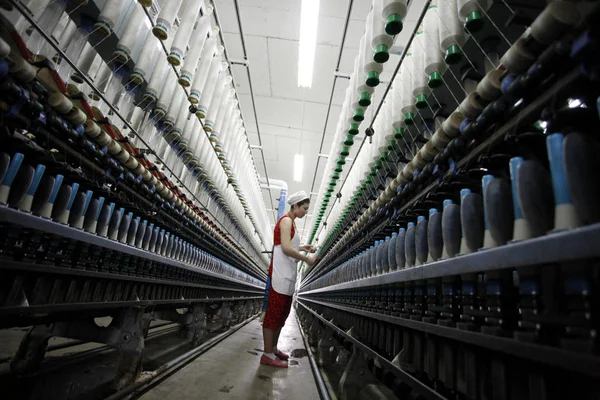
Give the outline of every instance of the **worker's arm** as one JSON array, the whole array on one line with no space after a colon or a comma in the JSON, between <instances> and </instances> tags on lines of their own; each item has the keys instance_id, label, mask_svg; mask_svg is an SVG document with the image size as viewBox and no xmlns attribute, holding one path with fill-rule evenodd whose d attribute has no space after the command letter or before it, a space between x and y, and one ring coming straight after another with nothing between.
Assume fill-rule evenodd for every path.
<instances>
[{"instance_id":1,"label":"worker's arm","mask_svg":"<svg viewBox=\"0 0 600 400\"><path fill-rule=\"evenodd\" d=\"M290 218L283 218L280 223L281 245L283 253L287 256L298 260L303 261L311 265L313 264L313 260L297 251L291 246L291 234L292 222Z\"/></svg>"}]
</instances>

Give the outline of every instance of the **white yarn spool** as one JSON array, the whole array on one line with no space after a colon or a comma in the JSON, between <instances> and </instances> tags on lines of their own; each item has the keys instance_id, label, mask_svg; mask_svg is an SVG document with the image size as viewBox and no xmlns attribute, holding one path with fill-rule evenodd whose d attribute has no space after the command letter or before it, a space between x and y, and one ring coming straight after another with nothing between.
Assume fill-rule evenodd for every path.
<instances>
[{"instance_id":1,"label":"white yarn spool","mask_svg":"<svg viewBox=\"0 0 600 400\"><path fill-rule=\"evenodd\" d=\"M189 135L187 152L189 153L190 157L190 163L193 165L199 165L199 160L197 156L198 152L199 140L199 136L204 134L200 126L200 121L196 118L189 118L191 119L187 122L192 121L192 124L189 130Z\"/></svg>"},{"instance_id":2,"label":"white yarn spool","mask_svg":"<svg viewBox=\"0 0 600 400\"><path fill-rule=\"evenodd\" d=\"M107 0L104 5L101 11L97 21L94 27L102 37L106 37L111 35L117 21L121 13L123 6L128 3L120 0Z\"/></svg>"},{"instance_id":3,"label":"white yarn spool","mask_svg":"<svg viewBox=\"0 0 600 400\"><path fill-rule=\"evenodd\" d=\"M446 65L440 47L439 38L441 21L438 12L438 0L432 0L424 18L425 54L425 74L428 78L428 86L431 88L437 88L443 84L442 76L446 70Z\"/></svg>"},{"instance_id":4,"label":"white yarn spool","mask_svg":"<svg viewBox=\"0 0 600 400\"><path fill-rule=\"evenodd\" d=\"M415 110L412 91L413 85L413 79L412 77L414 69L414 60L411 53L406 53L404 60L402 62L400 76L402 79L402 92L401 96L402 102L402 107L401 111L404 116L404 120L406 124L410 125L414 124Z\"/></svg>"},{"instance_id":5,"label":"white yarn spool","mask_svg":"<svg viewBox=\"0 0 600 400\"><path fill-rule=\"evenodd\" d=\"M204 59L204 51L199 63L191 88L188 100L193 104L197 104L201 99L211 68L215 65L220 65L221 61L220 55L224 48L216 45L216 38L214 38L216 49L214 52L214 58L209 55L213 53L210 47L208 46L213 44L209 42L213 39L212 37L208 39L205 47L207 51L207 57Z\"/></svg>"},{"instance_id":6,"label":"white yarn spool","mask_svg":"<svg viewBox=\"0 0 600 400\"><path fill-rule=\"evenodd\" d=\"M144 9L141 5L134 3L134 8L129 18L125 24L125 29L120 38L113 55L118 63L126 63L129 59L133 48L140 33L145 31L139 28L144 26L143 21L146 17Z\"/></svg>"},{"instance_id":7,"label":"white yarn spool","mask_svg":"<svg viewBox=\"0 0 600 400\"><path fill-rule=\"evenodd\" d=\"M160 12L157 19L156 24L152 30L153 34L159 39L164 41L168 39L170 30L179 10L183 0L167 0L162 5L163 7Z\"/></svg>"},{"instance_id":8,"label":"white yarn spool","mask_svg":"<svg viewBox=\"0 0 600 400\"><path fill-rule=\"evenodd\" d=\"M231 75L224 76L222 72L219 76L219 79L215 86L215 89L210 104L214 105L207 111L206 116L204 123L204 130L207 132L211 132L215 122L219 109L222 105L221 101L228 88L231 81Z\"/></svg>"},{"instance_id":9,"label":"white yarn spool","mask_svg":"<svg viewBox=\"0 0 600 400\"><path fill-rule=\"evenodd\" d=\"M181 143L182 134L187 121L188 117L190 117L190 112L188 106L187 100L184 92L180 90L183 94L181 96L182 99L178 110L174 125L170 135L173 139L180 141L182 146L187 146L187 142Z\"/></svg>"},{"instance_id":10,"label":"white yarn spool","mask_svg":"<svg viewBox=\"0 0 600 400\"><path fill-rule=\"evenodd\" d=\"M368 86L373 87L377 86L379 83L379 76L383 69L383 65L378 63L374 61L371 55L370 46L370 41L367 35L363 35L360 42L359 46L359 55L360 59L358 64L362 66L363 71L367 76L365 81Z\"/></svg>"},{"instance_id":11,"label":"white yarn spool","mask_svg":"<svg viewBox=\"0 0 600 400\"><path fill-rule=\"evenodd\" d=\"M112 70L108 65L103 62L102 61L99 67L94 78L94 82L96 87L100 93L104 94L109 84L112 79ZM92 100L99 101L100 99L99 95L95 91L89 92L89 96Z\"/></svg>"},{"instance_id":12,"label":"white yarn spool","mask_svg":"<svg viewBox=\"0 0 600 400\"><path fill-rule=\"evenodd\" d=\"M158 157L164 161L166 155L167 155L166 151L168 150L169 146L167 142L167 141L160 137L159 136L159 140L155 149L155 151L156 157L155 162L161 163L158 161Z\"/></svg>"},{"instance_id":13,"label":"white yarn spool","mask_svg":"<svg viewBox=\"0 0 600 400\"><path fill-rule=\"evenodd\" d=\"M185 92L176 85L176 89L174 95L171 99L172 100L170 104L167 112L164 119L163 123L166 129L170 129L174 127L176 119L182 107L182 105L186 107L185 98Z\"/></svg>"},{"instance_id":14,"label":"white yarn spool","mask_svg":"<svg viewBox=\"0 0 600 400\"><path fill-rule=\"evenodd\" d=\"M154 66L155 71L158 70L157 65L159 65L162 51L159 42L154 41L154 37L150 31L148 31L145 38L144 43L134 67L133 71L130 77L131 80L134 84L139 85L146 81L150 78L150 68Z\"/></svg>"},{"instance_id":15,"label":"white yarn spool","mask_svg":"<svg viewBox=\"0 0 600 400\"><path fill-rule=\"evenodd\" d=\"M486 0L457 0L458 14L461 21L464 25L465 30L469 32L476 32L482 29L484 22L483 17L484 13L483 11L486 7Z\"/></svg>"},{"instance_id":16,"label":"white yarn spool","mask_svg":"<svg viewBox=\"0 0 600 400\"><path fill-rule=\"evenodd\" d=\"M31 0L29 1L22 1L23 4L30 10L33 15L34 20L37 22L50 2L50 0ZM19 15L17 22L15 24L15 29L20 36L24 37L27 30L31 25L27 19L23 16Z\"/></svg>"},{"instance_id":17,"label":"white yarn spool","mask_svg":"<svg viewBox=\"0 0 600 400\"><path fill-rule=\"evenodd\" d=\"M87 76L90 75L90 71L98 52L88 43L85 44L83 51L79 59L78 58L77 66L80 72L76 71L71 74L71 80L81 85L84 82L80 73L81 72Z\"/></svg>"},{"instance_id":18,"label":"white yarn spool","mask_svg":"<svg viewBox=\"0 0 600 400\"><path fill-rule=\"evenodd\" d=\"M195 123L198 119L193 116L189 116L189 113L183 121L182 120L183 127L180 142L180 146L186 148L186 153L188 152L193 138L193 133L192 129ZM178 116L178 121L176 126L179 126L180 121Z\"/></svg>"},{"instance_id":19,"label":"white yarn spool","mask_svg":"<svg viewBox=\"0 0 600 400\"><path fill-rule=\"evenodd\" d=\"M154 110L153 111L157 116L162 117L166 115L170 103L173 99L173 96L177 87L177 81L173 75L172 71L168 71L165 75L164 79L165 81L164 86L161 91L159 99ZM177 92L182 92L180 88Z\"/></svg>"},{"instance_id":20,"label":"white yarn spool","mask_svg":"<svg viewBox=\"0 0 600 400\"><path fill-rule=\"evenodd\" d=\"M224 148L229 154L229 160L233 166L237 164L235 158L236 153L234 151L235 145L238 141L236 137L239 131L243 132L243 128L242 124L241 115L236 101L233 102L231 117L230 118L231 121L226 130L221 129L220 136L221 143L223 144Z\"/></svg>"},{"instance_id":21,"label":"white yarn spool","mask_svg":"<svg viewBox=\"0 0 600 400\"><path fill-rule=\"evenodd\" d=\"M387 34L391 35L395 35L401 32L403 26L403 22L407 12L407 0L383 0L383 6L381 10L381 17L385 24L385 30Z\"/></svg>"},{"instance_id":22,"label":"white yarn spool","mask_svg":"<svg viewBox=\"0 0 600 400\"><path fill-rule=\"evenodd\" d=\"M219 97L219 104L217 108L213 108L207 117L204 126L204 130L211 133L210 138L211 142L216 142L219 134L223 125L223 119L226 113L230 107L229 100L229 96L228 90L222 89L222 93ZM207 126L209 121L209 117L211 119L209 128Z\"/></svg>"},{"instance_id":23,"label":"white yarn spool","mask_svg":"<svg viewBox=\"0 0 600 400\"><path fill-rule=\"evenodd\" d=\"M457 0L439 0L437 10L439 21L439 31L440 49L445 55L445 62L451 65L458 63L462 58L462 49L465 43L465 38L464 29L458 15Z\"/></svg>"},{"instance_id":24,"label":"white yarn spool","mask_svg":"<svg viewBox=\"0 0 600 400\"><path fill-rule=\"evenodd\" d=\"M41 11L40 17L36 24L45 32L52 32L58 24L67 6L67 0L53 0L46 8ZM45 39L37 29L34 29L26 42L27 47L31 52L34 55L40 54L41 51L47 43Z\"/></svg>"},{"instance_id":25,"label":"white yarn spool","mask_svg":"<svg viewBox=\"0 0 600 400\"><path fill-rule=\"evenodd\" d=\"M385 63L389 58L389 49L393 46L394 38L385 31L386 24L383 19L379 17L383 12L383 0L373 0L373 7L367 18L367 25L371 24L371 32L372 36L370 44L373 51L373 59L379 63Z\"/></svg>"},{"instance_id":26,"label":"white yarn spool","mask_svg":"<svg viewBox=\"0 0 600 400\"><path fill-rule=\"evenodd\" d=\"M60 34L58 41L59 45L62 50L66 50L69 44L77 31L77 25L67 16L69 15L64 14L56 28L55 32L61 29L62 18L67 18L66 25L62 27L62 32L56 32Z\"/></svg>"},{"instance_id":27,"label":"white yarn spool","mask_svg":"<svg viewBox=\"0 0 600 400\"><path fill-rule=\"evenodd\" d=\"M189 87L192 83L200 60L209 60L215 52L217 42L216 38L220 28L215 28L211 33L210 38L206 39L210 28L210 19L209 15L204 15L198 22L196 30L193 33L195 39L192 44L184 60L179 80L180 84L185 87Z\"/></svg>"},{"instance_id":28,"label":"white yarn spool","mask_svg":"<svg viewBox=\"0 0 600 400\"><path fill-rule=\"evenodd\" d=\"M394 128L394 133L398 135L402 133L405 126L404 121L404 115L402 112L402 95L403 89L402 85L403 77L399 74L397 74L394 80L393 86L392 97L392 104L391 121Z\"/></svg>"},{"instance_id":29,"label":"white yarn spool","mask_svg":"<svg viewBox=\"0 0 600 400\"><path fill-rule=\"evenodd\" d=\"M427 84L427 77L425 74L425 50L426 46L425 37L423 30L423 26L421 25L416 33L411 46L411 52L413 56L413 60L414 64L412 73L413 85L413 95L415 99L415 106L418 108L423 108L427 106L427 96L431 92Z\"/></svg>"},{"instance_id":30,"label":"white yarn spool","mask_svg":"<svg viewBox=\"0 0 600 400\"><path fill-rule=\"evenodd\" d=\"M172 65L179 66L186 55L186 49L192 37L192 33L198 17L203 1L199 0L183 0L182 6L185 10L185 14L179 26L169 53L167 59ZM209 4L206 14L198 21L199 25L203 19L210 18L213 8ZM200 39L200 32L194 32L194 39Z\"/></svg>"},{"instance_id":31,"label":"white yarn spool","mask_svg":"<svg viewBox=\"0 0 600 400\"><path fill-rule=\"evenodd\" d=\"M359 104L366 107L372 104L371 98L374 91L374 88L367 85L363 78L362 81L356 80L355 82L356 92L359 98ZM361 75L364 77L364 74Z\"/></svg>"},{"instance_id":32,"label":"white yarn spool","mask_svg":"<svg viewBox=\"0 0 600 400\"><path fill-rule=\"evenodd\" d=\"M143 96L145 101L153 102L157 100L160 92L165 85L165 76L169 76L167 73L171 67L165 59L159 55L157 59L156 64L153 71L147 86L146 87L146 91ZM157 51L160 53L160 50Z\"/></svg>"},{"instance_id":33,"label":"white yarn spool","mask_svg":"<svg viewBox=\"0 0 600 400\"><path fill-rule=\"evenodd\" d=\"M231 136L231 131L241 128L241 121L239 111L237 105L237 101L230 99L228 103L226 112L222 118L218 127L218 131L214 132L218 135L219 142L222 148L223 152L230 152L230 158L238 155L234 152L230 151L234 148L232 146L226 147L225 144L225 139L227 139L227 136Z\"/></svg>"},{"instance_id":34,"label":"white yarn spool","mask_svg":"<svg viewBox=\"0 0 600 400\"><path fill-rule=\"evenodd\" d=\"M221 60L220 56L218 60L214 60L211 66L204 89L202 95L198 104L198 110L196 114L201 118L204 119L211 105L211 103L217 83L222 80L218 77L222 74L226 74L227 64L226 62L215 62Z\"/></svg>"}]
</instances>

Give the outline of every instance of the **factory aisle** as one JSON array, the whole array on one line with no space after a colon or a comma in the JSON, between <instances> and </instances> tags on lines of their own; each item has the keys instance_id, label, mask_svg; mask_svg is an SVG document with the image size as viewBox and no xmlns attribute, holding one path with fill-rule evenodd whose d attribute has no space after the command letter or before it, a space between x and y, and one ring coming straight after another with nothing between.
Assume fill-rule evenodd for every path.
<instances>
[{"instance_id":1,"label":"factory aisle","mask_svg":"<svg viewBox=\"0 0 600 400\"><path fill-rule=\"evenodd\" d=\"M262 327L257 318L251 322L141 397L142 400L181 400L185 399L236 400L290 399L315 400L319 398L308 357L290 358L289 369L279 369L258 364L262 351ZM305 348L295 315L295 310L293 309L280 337L279 348L286 353L305 354Z\"/></svg>"}]
</instances>

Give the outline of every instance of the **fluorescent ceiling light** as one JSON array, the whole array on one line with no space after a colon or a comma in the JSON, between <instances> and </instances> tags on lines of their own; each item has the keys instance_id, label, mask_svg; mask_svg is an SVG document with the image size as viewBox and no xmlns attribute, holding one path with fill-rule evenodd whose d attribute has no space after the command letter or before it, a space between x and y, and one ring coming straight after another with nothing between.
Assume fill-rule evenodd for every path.
<instances>
[{"instance_id":1,"label":"fluorescent ceiling light","mask_svg":"<svg viewBox=\"0 0 600 400\"><path fill-rule=\"evenodd\" d=\"M304 158L302 154L296 154L294 157L294 175L293 180L296 182L300 182L302 181L302 177L304 164Z\"/></svg>"},{"instance_id":2,"label":"fluorescent ceiling light","mask_svg":"<svg viewBox=\"0 0 600 400\"><path fill-rule=\"evenodd\" d=\"M298 86L311 88L316 44L320 0L302 0L301 11L300 39L299 46L298 71Z\"/></svg>"}]
</instances>

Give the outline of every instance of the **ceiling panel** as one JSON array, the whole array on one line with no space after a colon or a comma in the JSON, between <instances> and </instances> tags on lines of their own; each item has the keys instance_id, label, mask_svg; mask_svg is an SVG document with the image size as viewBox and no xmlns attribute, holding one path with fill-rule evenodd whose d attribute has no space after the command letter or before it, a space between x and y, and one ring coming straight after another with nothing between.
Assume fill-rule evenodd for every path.
<instances>
[{"instance_id":1,"label":"ceiling panel","mask_svg":"<svg viewBox=\"0 0 600 400\"><path fill-rule=\"evenodd\" d=\"M267 39L263 37L251 36L246 39L246 44L254 93L261 96L272 96L271 85L271 77L269 65L269 58L267 48Z\"/></svg>"},{"instance_id":2,"label":"ceiling panel","mask_svg":"<svg viewBox=\"0 0 600 400\"><path fill-rule=\"evenodd\" d=\"M268 55L270 63L272 94L275 97L310 101L314 102L327 103L331 92L331 88L336 59L338 50L331 46L321 45L317 45L315 53L315 62L313 70L313 82L311 88L299 88L297 84L298 68L298 41L292 41L268 38Z\"/></svg>"},{"instance_id":3,"label":"ceiling panel","mask_svg":"<svg viewBox=\"0 0 600 400\"><path fill-rule=\"evenodd\" d=\"M278 38L299 41L300 19L300 13L264 7L244 6L240 6L240 12L245 36L258 36Z\"/></svg>"}]
</instances>

